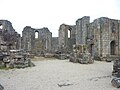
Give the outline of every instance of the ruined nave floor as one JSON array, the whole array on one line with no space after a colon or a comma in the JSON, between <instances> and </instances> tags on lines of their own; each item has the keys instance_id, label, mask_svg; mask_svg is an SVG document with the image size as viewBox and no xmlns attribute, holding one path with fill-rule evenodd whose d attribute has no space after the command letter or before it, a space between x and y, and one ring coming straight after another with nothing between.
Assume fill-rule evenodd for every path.
<instances>
[{"instance_id":1,"label":"ruined nave floor","mask_svg":"<svg viewBox=\"0 0 120 90\"><path fill-rule=\"evenodd\" d=\"M0 70L0 83L4 86L5 90L118 90L111 85L111 81L113 77L111 76L112 68L112 62L108 63L107 62L103 62L95 61L94 64L88 64L88 65L76 63L69 62L68 60L56 60L58 59L52 60L42 60L42 61L38 59L39 60L34 61L34 62L36 66L34 67L22 69L3 70Z\"/></svg>"}]
</instances>

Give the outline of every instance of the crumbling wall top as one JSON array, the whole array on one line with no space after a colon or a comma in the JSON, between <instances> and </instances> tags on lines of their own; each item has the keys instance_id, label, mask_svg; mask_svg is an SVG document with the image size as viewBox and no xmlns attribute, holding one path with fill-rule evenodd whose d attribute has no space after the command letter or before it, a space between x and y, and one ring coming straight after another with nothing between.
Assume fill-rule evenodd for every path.
<instances>
[{"instance_id":1,"label":"crumbling wall top","mask_svg":"<svg viewBox=\"0 0 120 90\"><path fill-rule=\"evenodd\" d=\"M13 27L12 28L12 23L10 21L6 20L0 20L0 25L2 25L2 29L5 30L11 31L15 31Z\"/></svg>"},{"instance_id":2,"label":"crumbling wall top","mask_svg":"<svg viewBox=\"0 0 120 90\"><path fill-rule=\"evenodd\" d=\"M78 22L82 20L88 20L89 19L90 21L90 16L84 16L84 17L77 19L76 23L77 22Z\"/></svg>"}]
</instances>

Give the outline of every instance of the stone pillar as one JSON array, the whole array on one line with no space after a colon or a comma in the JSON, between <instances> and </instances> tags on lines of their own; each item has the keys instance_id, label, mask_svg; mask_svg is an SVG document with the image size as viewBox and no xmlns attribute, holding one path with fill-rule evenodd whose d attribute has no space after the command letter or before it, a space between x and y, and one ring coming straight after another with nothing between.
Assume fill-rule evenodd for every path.
<instances>
[{"instance_id":1,"label":"stone pillar","mask_svg":"<svg viewBox=\"0 0 120 90\"><path fill-rule=\"evenodd\" d=\"M34 47L35 37L35 33L33 29L31 27L27 26L26 26L23 31L22 33L22 37L23 49L28 51L32 51L33 47Z\"/></svg>"},{"instance_id":2,"label":"stone pillar","mask_svg":"<svg viewBox=\"0 0 120 90\"><path fill-rule=\"evenodd\" d=\"M88 26L90 23L90 17L89 16L85 16L82 18L77 20L76 23L76 43L77 45L82 44L86 44L87 42L87 38Z\"/></svg>"},{"instance_id":3,"label":"stone pillar","mask_svg":"<svg viewBox=\"0 0 120 90\"><path fill-rule=\"evenodd\" d=\"M65 24L62 24L59 29L59 50L60 48L61 52L65 53L63 52L67 51L68 41L68 31Z\"/></svg>"}]
</instances>

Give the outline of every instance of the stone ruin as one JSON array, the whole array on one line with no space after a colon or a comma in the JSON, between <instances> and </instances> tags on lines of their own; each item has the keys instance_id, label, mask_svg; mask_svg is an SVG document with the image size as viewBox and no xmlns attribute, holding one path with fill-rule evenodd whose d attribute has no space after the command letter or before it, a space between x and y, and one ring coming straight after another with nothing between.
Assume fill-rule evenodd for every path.
<instances>
[{"instance_id":1,"label":"stone ruin","mask_svg":"<svg viewBox=\"0 0 120 90\"><path fill-rule=\"evenodd\" d=\"M86 45L80 44L82 45L74 45L73 48L73 53L70 54L70 61L76 63L86 64L90 64L94 62L93 58L92 60L91 54L87 51L87 49Z\"/></svg>"},{"instance_id":2,"label":"stone ruin","mask_svg":"<svg viewBox=\"0 0 120 90\"><path fill-rule=\"evenodd\" d=\"M61 24L58 31L59 32L59 36L57 37L52 37L52 34L48 28L46 27L38 29L33 28L29 26L27 26L23 29L22 34L22 38L13 28L11 22L10 22L6 20L0 20L0 45L0 50L4 53L9 53L10 50L15 49L21 49L26 53L28 53L32 55L48 57L56 57L60 59L65 59L72 58L76 58L75 61L74 61L71 59L73 62L79 62L77 60L82 56L79 56L81 49L80 51L76 48L77 52L75 52L74 51L75 47L79 47L79 46L83 45L86 46L86 49L83 53L83 57L85 53L85 55L88 55L87 58L90 57L95 60L106 61L110 61L118 59L120 55L120 38L119 40L120 34L120 20L111 19L106 17L101 17L97 19L96 19L92 22L90 22L90 18L89 16L85 16L81 18L77 20L76 19L76 24L74 25ZM37 34L37 38L36 36Z\"/></svg>"},{"instance_id":3,"label":"stone ruin","mask_svg":"<svg viewBox=\"0 0 120 90\"><path fill-rule=\"evenodd\" d=\"M109 61L116 60L114 59L119 58L120 52L119 53L120 45L119 39L120 33L120 20L110 19L106 17L102 17L94 20L94 21L90 23L90 17L88 16L84 16L76 21L76 25L68 25L62 24L59 29L59 50L64 53L68 53L72 52L73 48L72 46L74 45L78 45L83 44L87 46L87 51L90 53L94 60L98 60ZM70 30L70 37L68 37L68 33Z\"/></svg>"},{"instance_id":4,"label":"stone ruin","mask_svg":"<svg viewBox=\"0 0 120 90\"><path fill-rule=\"evenodd\" d=\"M39 29L31 28L30 26L26 26L23 31L22 36L22 41L21 39L22 45L21 43L21 48L26 51L34 54L39 56L54 56L60 59L64 59L69 58L71 53L73 53L73 46L83 45L86 45L87 49L91 56L94 60L106 61L110 61L114 60L119 57L120 53L119 51L120 47L119 37L120 35L119 28L120 30L120 20L111 19L106 17L101 17L97 19L96 19L92 22L90 22L90 18L89 16L85 16L77 20L75 25L73 25L61 24L59 28L59 36L57 37L52 37L52 34L48 28L43 28ZM39 34L38 35L38 38L35 38L35 33Z\"/></svg>"},{"instance_id":5,"label":"stone ruin","mask_svg":"<svg viewBox=\"0 0 120 90\"><path fill-rule=\"evenodd\" d=\"M22 33L22 37L16 32L12 26L11 22L7 20L0 20L0 67L4 66L9 67L25 67L31 65L29 57L32 56L33 58L35 54L37 56L52 57L56 57L60 59L70 59L70 61L84 64L93 63L95 59L96 60L103 61L107 61L109 62L113 60L114 61L113 68L113 73L117 78L116 80L116 78L112 80L112 84L117 87L120 87L120 84L116 82L120 82L119 75L120 77L120 72L119 68L120 64L120 20L111 19L106 17L101 17L97 19L96 19L92 22L90 22L90 17L88 16L84 16L76 21L76 24L74 25L61 24L59 28L59 36L57 37L52 37L52 34L49 29L45 27L43 28L37 29L29 27L31 26L27 26L23 29ZM22 51L22 54L21 54L16 51ZM12 54L14 52L18 54ZM37 38L36 36L37 33Z\"/></svg>"},{"instance_id":6,"label":"stone ruin","mask_svg":"<svg viewBox=\"0 0 120 90\"><path fill-rule=\"evenodd\" d=\"M112 75L116 77L120 78L120 59L117 59L113 61L113 70Z\"/></svg>"},{"instance_id":7,"label":"stone ruin","mask_svg":"<svg viewBox=\"0 0 120 90\"><path fill-rule=\"evenodd\" d=\"M117 59L113 61L113 70L112 74L114 77L111 82L114 87L119 88L120 88L120 59Z\"/></svg>"},{"instance_id":8,"label":"stone ruin","mask_svg":"<svg viewBox=\"0 0 120 90\"><path fill-rule=\"evenodd\" d=\"M10 21L6 20L0 20L0 68L4 68L6 67L11 68L18 67L18 65L20 69L20 67L22 68L25 66L23 65L27 65L25 67L30 66L27 64L30 64L31 63L29 59L28 61L28 58L22 55L23 53L20 54L20 53L17 52L19 50L20 52L21 48L21 38L20 34L17 33L12 26L12 23ZM15 53L16 53L20 55L13 54L15 55L11 54L12 49L14 51L16 51Z\"/></svg>"},{"instance_id":9,"label":"stone ruin","mask_svg":"<svg viewBox=\"0 0 120 90\"><path fill-rule=\"evenodd\" d=\"M20 68L31 67L35 66L31 61L28 54L25 53L21 50L10 50L10 55L5 56L3 59L3 60L5 63L5 67L10 68Z\"/></svg>"},{"instance_id":10,"label":"stone ruin","mask_svg":"<svg viewBox=\"0 0 120 90\"><path fill-rule=\"evenodd\" d=\"M61 24L59 28L59 36L57 37L52 37L52 34L49 29L44 27L39 29L31 28L30 26L26 26L23 30L22 33L22 37L13 29L12 25L9 21L5 20L1 20L0 23L0 41L1 39L0 46L1 50L6 52L12 49L22 49L27 53L33 54L39 56L46 56L44 57L54 56L60 59L65 59L70 57L71 53L75 53L73 51L74 47L73 46L85 45L87 47L87 51L90 53L91 57L95 60L100 60L111 61L119 57L120 52L119 51L120 45L119 38L120 20L110 19L106 17L103 17L96 19L92 22L90 22L90 17L88 16L84 16L76 21L76 24L74 25ZM36 35L37 33L38 37L36 39Z\"/></svg>"},{"instance_id":11,"label":"stone ruin","mask_svg":"<svg viewBox=\"0 0 120 90\"><path fill-rule=\"evenodd\" d=\"M38 56L42 56L46 53L50 53L51 51L51 49L52 45L51 47L52 43L51 44L52 40L52 34L48 29L48 28L35 29L30 27L31 26L27 26L23 29L22 34L22 49L33 54L37 55ZM35 34L37 34L37 37L35 37Z\"/></svg>"},{"instance_id":12,"label":"stone ruin","mask_svg":"<svg viewBox=\"0 0 120 90\"><path fill-rule=\"evenodd\" d=\"M6 20L0 20L0 50L6 52L10 50L11 49L21 49L21 38L20 34L17 33L12 26L12 23Z\"/></svg>"}]
</instances>

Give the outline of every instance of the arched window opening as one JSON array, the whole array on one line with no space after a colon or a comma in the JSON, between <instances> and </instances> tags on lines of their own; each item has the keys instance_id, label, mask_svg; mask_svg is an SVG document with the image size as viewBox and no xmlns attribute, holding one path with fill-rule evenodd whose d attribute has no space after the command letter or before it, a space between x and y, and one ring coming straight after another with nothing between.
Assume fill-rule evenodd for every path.
<instances>
[{"instance_id":1,"label":"arched window opening","mask_svg":"<svg viewBox=\"0 0 120 90\"><path fill-rule=\"evenodd\" d=\"M38 31L36 31L35 34L35 38L38 39Z\"/></svg>"},{"instance_id":2,"label":"arched window opening","mask_svg":"<svg viewBox=\"0 0 120 90\"><path fill-rule=\"evenodd\" d=\"M3 29L3 27L1 23L0 25L0 29Z\"/></svg>"},{"instance_id":3,"label":"arched window opening","mask_svg":"<svg viewBox=\"0 0 120 90\"><path fill-rule=\"evenodd\" d=\"M70 38L71 34L70 36L71 33L69 29L68 32L68 38Z\"/></svg>"}]
</instances>

